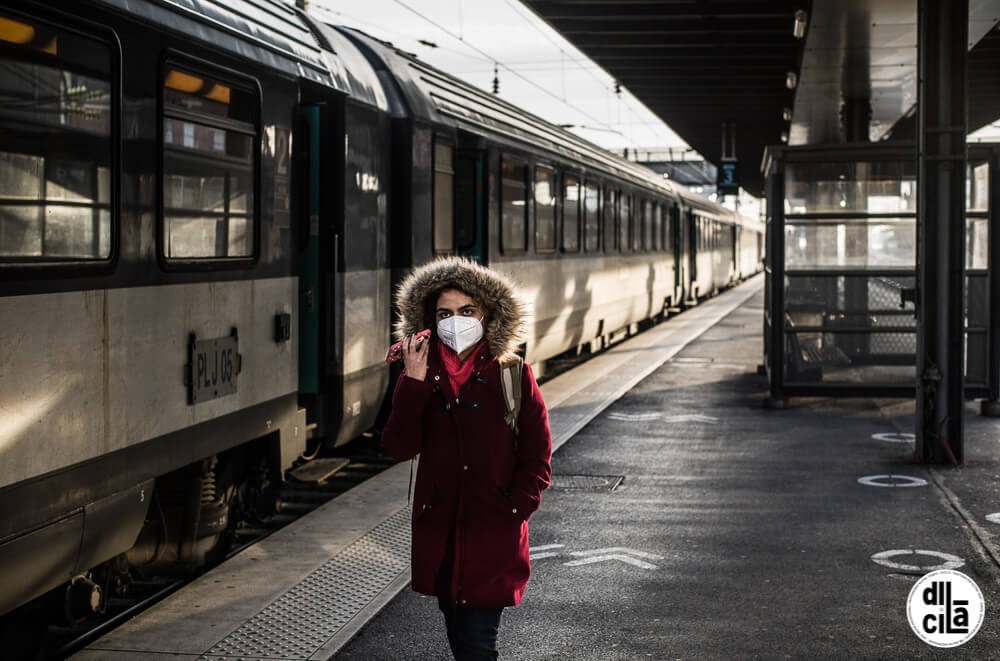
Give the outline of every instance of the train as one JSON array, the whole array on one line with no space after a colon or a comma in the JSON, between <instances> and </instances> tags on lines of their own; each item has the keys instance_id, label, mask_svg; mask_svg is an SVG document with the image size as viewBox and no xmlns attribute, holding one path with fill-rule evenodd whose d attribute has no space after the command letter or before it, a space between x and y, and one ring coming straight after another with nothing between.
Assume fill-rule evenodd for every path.
<instances>
[{"instance_id":1,"label":"train","mask_svg":"<svg viewBox=\"0 0 1000 661\"><path fill-rule=\"evenodd\" d=\"M301 459L311 438L338 448L376 425L392 376L383 356L390 343L393 287L410 268L441 255L462 255L501 270L517 281L531 318L522 354L541 374L552 357L600 348L761 270L763 227L638 166L361 32L326 24L304 9L284 0L85 0L69 5L11 0L0 9L0 466L0 615L44 594L63 594L68 610L82 617L141 577L192 574L224 553L237 523L270 515L285 471Z\"/></svg>"}]
</instances>

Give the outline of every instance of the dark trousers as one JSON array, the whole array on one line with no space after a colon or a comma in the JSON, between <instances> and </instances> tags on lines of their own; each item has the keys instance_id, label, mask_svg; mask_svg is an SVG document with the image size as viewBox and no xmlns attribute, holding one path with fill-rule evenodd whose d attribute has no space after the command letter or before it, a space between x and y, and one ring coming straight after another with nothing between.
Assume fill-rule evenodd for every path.
<instances>
[{"instance_id":1,"label":"dark trousers","mask_svg":"<svg viewBox=\"0 0 1000 661\"><path fill-rule=\"evenodd\" d=\"M449 643L454 657L458 661L496 661L499 657L497 647L497 637L503 608L473 609L454 608L446 600L439 598L438 605L444 615Z\"/></svg>"}]
</instances>

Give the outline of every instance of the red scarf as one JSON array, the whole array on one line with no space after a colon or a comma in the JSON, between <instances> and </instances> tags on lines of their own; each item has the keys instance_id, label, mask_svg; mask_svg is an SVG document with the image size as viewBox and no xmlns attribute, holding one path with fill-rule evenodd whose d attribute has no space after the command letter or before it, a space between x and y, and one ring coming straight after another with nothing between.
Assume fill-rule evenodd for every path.
<instances>
[{"instance_id":1,"label":"red scarf","mask_svg":"<svg viewBox=\"0 0 1000 661\"><path fill-rule=\"evenodd\" d=\"M461 387L470 378L479 354L483 352L486 345L482 340L464 361L460 360L457 354L442 342L438 341L437 345L439 354L452 387L453 393L457 396Z\"/></svg>"}]
</instances>

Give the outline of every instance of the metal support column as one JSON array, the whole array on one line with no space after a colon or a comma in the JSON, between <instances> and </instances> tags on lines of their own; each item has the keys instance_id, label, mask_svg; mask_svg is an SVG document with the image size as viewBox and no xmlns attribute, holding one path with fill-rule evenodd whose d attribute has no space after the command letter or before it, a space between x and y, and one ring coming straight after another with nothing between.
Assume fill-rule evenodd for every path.
<instances>
[{"instance_id":1,"label":"metal support column","mask_svg":"<svg viewBox=\"0 0 1000 661\"><path fill-rule=\"evenodd\" d=\"M987 372L988 398L981 401L981 414L985 416L1000 417L1000 205L998 205L1000 192L1000 147L994 147L989 160L988 209L988 281L989 321L987 341L988 368Z\"/></svg>"},{"instance_id":2,"label":"metal support column","mask_svg":"<svg viewBox=\"0 0 1000 661\"><path fill-rule=\"evenodd\" d=\"M771 409L783 409L787 407L787 400L784 393L785 367L785 293L784 274L785 270L784 199L785 191L783 169L771 174L768 179L768 188L769 222L767 228L766 264L769 265L766 276L769 280L770 286L769 314L770 318L770 331L767 337L767 362L769 370L770 394L764 401L764 407Z\"/></svg>"},{"instance_id":3,"label":"metal support column","mask_svg":"<svg viewBox=\"0 0 1000 661\"><path fill-rule=\"evenodd\" d=\"M963 460L964 355L964 271L967 55L969 4L967 0L918 0L918 256L918 297L916 419L916 458L927 463L960 464Z\"/></svg>"}]
</instances>

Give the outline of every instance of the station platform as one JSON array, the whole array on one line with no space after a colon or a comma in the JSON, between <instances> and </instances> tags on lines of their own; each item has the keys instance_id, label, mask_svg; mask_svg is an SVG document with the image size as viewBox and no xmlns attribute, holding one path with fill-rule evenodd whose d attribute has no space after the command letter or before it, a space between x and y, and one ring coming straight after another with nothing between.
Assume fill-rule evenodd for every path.
<instances>
[{"instance_id":1,"label":"station platform","mask_svg":"<svg viewBox=\"0 0 1000 661\"><path fill-rule=\"evenodd\" d=\"M543 386L554 435L553 484L531 522L533 575L521 607L505 610L500 642L502 659L847 659L1000 658L1000 423L966 411L966 465L956 469L912 465L912 400L793 399L787 411L764 410L767 382L755 372L761 360L762 279L758 277L620 344ZM408 461L382 473L238 555L73 657L80 660L243 659L451 659L436 601L408 591L409 510L406 502L410 465ZM987 615L978 635L961 647L945 650L930 647L911 632L906 615L906 597L919 576L938 566L956 568L976 581L985 598Z\"/></svg>"}]
</instances>

